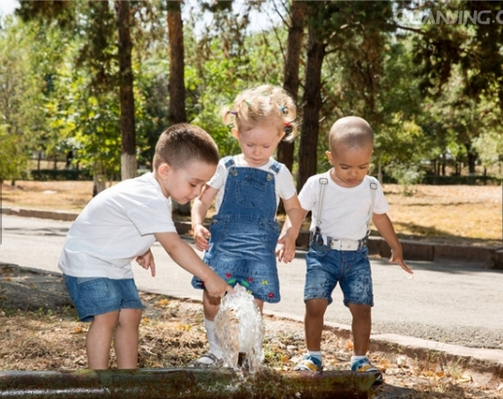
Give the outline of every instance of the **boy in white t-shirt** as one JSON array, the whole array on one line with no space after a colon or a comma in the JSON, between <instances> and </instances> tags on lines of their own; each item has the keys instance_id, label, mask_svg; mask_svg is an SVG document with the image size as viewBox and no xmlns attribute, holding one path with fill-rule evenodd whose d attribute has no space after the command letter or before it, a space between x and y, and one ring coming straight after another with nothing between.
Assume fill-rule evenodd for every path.
<instances>
[{"instance_id":1,"label":"boy in white t-shirt","mask_svg":"<svg viewBox=\"0 0 503 399\"><path fill-rule=\"evenodd\" d=\"M89 369L107 369L109 365L110 348L113 340L118 369L133 369L137 367L139 330L143 307L133 277L131 261L135 259L143 267L155 275L155 265L150 248L155 241L159 242L174 261L190 273L199 277L204 283L209 295L220 298L233 289L205 264L189 245L179 238L171 215L170 198L181 204L187 203L199 195L204 185L214 173L219 160L218 148L211 137L199 127L187 124L180 124L169 127L160 137L156 146L152 172L136 178L123 181L100 193L89 202L68 231L58 266L62 270L67 288L81 320L92 322L85 340Z\"/></svg>"},{"instance_id":2,"label":"boy in white t-shirt","mask_svg":"<svg viewBox=\"0 0 503 399\"><path fill-rule=\"evenodd\" d=\"M328 159L333 168L327 172L310 177L298 195L305 215L312 210L311 237L310 248L306 256L307 267L304 298L306 304L305 327L307 354L294 370L322 371L321 338L325 311L332 300L331 294L339 282L344 295L344 303L349 309L352 315L352 331L354 347L354 355L351 359L351 370L356 371L371 371L377 374L377 383L382 382L382 375L370 362L366 356L369 347L371 328L371 308L373 304L372 278L367 246L369 228L371 220L391 248L392 254L390 261L397 263L408 273L413 273L403 260L402 248L387 213L389 207L379 183L375 178L367 176L373 151L373 133L369 124L362 118L351 116L338 119L330 129ZM285 229L291 225L287 219Z\"/></svg>"}]
</instances>

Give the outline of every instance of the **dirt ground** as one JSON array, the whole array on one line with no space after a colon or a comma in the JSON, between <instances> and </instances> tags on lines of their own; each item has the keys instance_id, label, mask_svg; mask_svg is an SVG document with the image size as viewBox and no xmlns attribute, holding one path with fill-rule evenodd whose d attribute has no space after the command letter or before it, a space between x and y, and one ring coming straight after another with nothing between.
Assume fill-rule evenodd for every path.
<instances>
[{"instance_id":1,"label":"dirt ground","mask_svg":"<svg viewBox=\"0 0 503 399\"><path fill-rule=\"evenodd\" d=\"M89 324L79 322L66 292L60 276L2 263L0 267L0 371L23 370L76 370L86 368L85 337ZM369 354L372 360L384 373L385 383L370 392L373 399L471 399L503 399L503 379L492 373L483 373L464 368L456 363L442 361L441 356L432 356L425 360L410 358L396 349L388 352L377 352ZM140 293L145 309L140 329L139 368L158 368L185 367L208 349L203 328L202 304L196 301L182 300L156 294ZM290 371L301 357L304 349L303 323L265 315L264 322L266 333L264 344L265 357L263 366L278 371ZM352 349L351 340L326 330L323 334L324 364L326 370L348 370ZM112 351L111 368L116 367Z\"/></svg>"}]
</instances>

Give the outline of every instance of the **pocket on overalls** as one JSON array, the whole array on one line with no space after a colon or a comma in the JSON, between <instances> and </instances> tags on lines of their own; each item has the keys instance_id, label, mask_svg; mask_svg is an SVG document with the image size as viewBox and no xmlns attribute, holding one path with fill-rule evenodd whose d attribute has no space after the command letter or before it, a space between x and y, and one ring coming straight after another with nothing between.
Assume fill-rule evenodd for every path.
<instances>
[{"instance_id":1,"label":"pocket on overalls","mask_svg":"<svg viewBox=\"0 0 503 399\"><path fill-rule=\"evenodd\" d=\"M256 208L260 207L264 199L265 193L266 193L267 183L255 178L251 176L245 176L243 180L237 182L236 187L236 199L240 205L246 208Z\"/></svg>"}]
</instances>

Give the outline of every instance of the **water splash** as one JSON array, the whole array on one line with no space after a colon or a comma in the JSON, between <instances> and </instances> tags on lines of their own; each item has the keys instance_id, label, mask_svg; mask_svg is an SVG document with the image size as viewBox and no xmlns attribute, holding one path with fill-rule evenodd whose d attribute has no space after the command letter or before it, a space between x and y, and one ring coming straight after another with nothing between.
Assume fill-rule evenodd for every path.
<instances>
[{"instance_id":1,"label":"water splash","mask_svg":"<svg viewBox=\"0 0 503 399\"><path fill-rule=\"evenodd\" d=\"M238 284L234 287L234 293L227 294L222 300L218 314L216 315L215 322L216 333L222 348L224 363L225 366L254 373L258 370L262 361L263 353L263 342L265 330L261 313L252 295L243 287Z\"/></svg>"}]
</instances>

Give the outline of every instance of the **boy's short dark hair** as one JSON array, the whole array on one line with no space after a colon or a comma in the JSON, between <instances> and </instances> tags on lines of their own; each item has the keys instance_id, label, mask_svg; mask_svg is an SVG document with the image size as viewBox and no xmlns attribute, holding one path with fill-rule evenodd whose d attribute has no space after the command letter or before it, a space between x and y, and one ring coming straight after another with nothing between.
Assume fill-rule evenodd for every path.
<instances>
[{"instance_id":1,"label":"boy's short dark hair","mask_svg":"<svg viewBox=\"0 0 503 399\"><path fill-rule=\"evenodd\" d=\"M197 126L185 123L182 123L171 126L161 134L156 145L154 158L153 162L155 171L162 163L167 163L174 169L178 169L182 168L189 162L198 161L213 165L217 165L219 161L219 155L218 148L211 136L201 128Z\"/></svg>"},{"instance_id":2,"label":"boy's short dark hair","mask_svg":"<svg viewBox=\"0 0 503 399\"><path fill-rule=\"evenodd\" d=\"M330 151L333 151L337 145L344 145L353 148L359 148L367 146L373 146L373 142L374 136L372 128L366 120L362 118L354 116L347 116L339 119L333 124L329 133L329 145Z\"/></svg>"}]
</instances>

